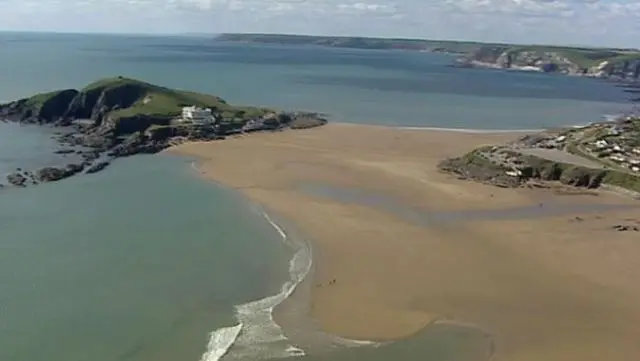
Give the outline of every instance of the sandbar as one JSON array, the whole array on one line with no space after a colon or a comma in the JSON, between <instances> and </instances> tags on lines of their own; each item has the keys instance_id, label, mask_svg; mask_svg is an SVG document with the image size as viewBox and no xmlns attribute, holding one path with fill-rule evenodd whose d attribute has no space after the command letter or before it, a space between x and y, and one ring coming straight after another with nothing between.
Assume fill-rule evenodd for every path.
<instances>
[{"instance_id":1,"label":"sandbar","mask_svg":"<svg viewBox=\"0 0 640 361\"><path fill-rule=\"evenodd\" d=\"M239 191L253 201L293 222L313 243L316 266L313 282L311 315L326 331L349 338L373 340L394 340L414 334L435 320L448 320L476 325L494 337L497 360L632 360L640 354L640 234L614 231L613 224L640 222L638 201L601 191L567 195L544 189L504 189L461 180L437 171L436 163L446 156L456 156L481 145L502 143L523 134L501 133L491 134L428 130L412 130L363 125L331 124L320 128L239 136L221 141L183 144L170 150L199 158L199 169L203 176ZM392 198L393 208L357 201L346 196L329 197L309 190L308 186L355 190ZM495 214L517 214L519 209L550 203L559 208L547 215L500 217ZM451 221L433 216L441 213L466 215ZM492 217L467 216L492 212Z\"/></svg>"}]
</instances>

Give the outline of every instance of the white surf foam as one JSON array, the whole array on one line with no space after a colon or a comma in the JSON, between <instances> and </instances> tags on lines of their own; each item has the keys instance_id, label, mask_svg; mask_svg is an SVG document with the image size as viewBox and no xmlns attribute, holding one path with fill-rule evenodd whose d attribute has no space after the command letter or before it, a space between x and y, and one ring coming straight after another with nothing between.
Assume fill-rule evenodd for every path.
<instances>
[{"instance_id":1,"label":"white surf foam","mask_svg":"<svg viewBox=\"0 0 640 361\"><path fill-rule=\"evenodd\" d=\"M309 273L313 265L312 249L310 243L305 240L290 240L286 231L256 204L251 204L251 210L264 217L280 236L283 242L293 248L295 253L289 264L289 279L283 284L279 293L261 299L236 306L236 319L240 322L235 326L221 328L211 332L206 352L202 356L201 361L217 361L223 358L230 361L237 360L256 360L274 358L298 357L307 355L304 350L291 344L284 334L282 329L273 318L273 310L293 293L298 285L303 281ZM353 340L333 336L335 343L348 347L370 345L379 345L376 342ZM201 171L196 161L192 161L190 165L195 171Z\"/></svg>"},{"instance_id":2,"label":"white surf foam","mask_svg":"<svg viewBox=\"0 0 640 361\"><path fill-rule=\"evenodd\" d=\"M285 230L263 210L256 208L262 215L279 234L283 242L294 248L295 252L289 264L289 280L282 285L280 293L262 299L237 306L237 318L244 326L240 335L237 340L231 353L236 357L232 359L249 359L253 360L270 358L297 357L306 355L305 351L291 344L284 334L282 328L273 320L273 310L293 293L297 287L308 276L313 264L312 246L308 241L299 239L291 240ZM353 340L335 336L331 336L333 343L347 347L376 346L380 343L364 340Z\"/></svg>"},{"instance_id":3,"label":"white surf foam","mask_svg":"<svg viewBox=\"0 0 640 361\"><path fill-rule=\"evenodd\" d=\"M222 328L215 331L211 332L209 341L207 347L207 351L202 355L201 361L217 361L225 355L233 344L242 330L243 324L241 323L235 326Z\"/></svg>"},{"instance_id":4,"label":"white surf foam","mask_svg":"<svg viewBox=\"0 0 640 361\"><path fill-rule=\"evenodd\" d=\"M276 223L270 218L268 214L263 212L264 213L262 213L265 218L276 230L280 235L283 241L287 242L287 236L283 229Z\"/></svg>"},{"instance_id":5,"label":"white surf foam","mask_svg":"<svg viewBox=\"0 0 640 361\"><path fill-rule=\"evenodd\" d=\"M291 295L299 283L302 282L312 267L311 247L305 243L292 244L283 228L278 225L270 216L261 210L262 215L278 233L284 242L294 247L295 253L289 263L289 279L283 284L279 293L261 299L236 306L236 317L239 322L237 326L218 329L211 333L208 349L201 361L217 361L229 351L228 359L248 359L252 360L298 356L305 356L305 351L289 343L281 328L273 319L273 309Z\"/></svg>"},{"instance_id":6,"label":"white surf foam","mask_svg":"<svg viewBox=\"0 0 640 361\"><path fill-rule=\"evenodd\" d=\"M289 264L289 279L283 284L279 293L268 297L241 305L236 307L236 317L244 325L243 329L234 346L234 353L238 358L259 359L281 357L302 356L306 355L303 350L289 343L281 328L273 319L273 309L290 296L294 291L300 282L302 282L312 267L312 256L310 246L305 242L292 243L284 229L280 226L266 213L262 212L263 216L281 237L282 241L293 247L295 252Z\"/></svg>"},{"instance_id":7,"label":"white surf foam","mask_svg":"<svg viewBox=\"0 0 640 361\"><path fill-rule=\"evenodd\" d=\"M414 130L437 131L457 132L462 133L480 134L501 133L529 133L540 132L545 129L512 129L514 130L506 129L478 129L456 128L427 127L409 126L400 126L395 129L408 130Z\"/></svg>"}]
</instances>

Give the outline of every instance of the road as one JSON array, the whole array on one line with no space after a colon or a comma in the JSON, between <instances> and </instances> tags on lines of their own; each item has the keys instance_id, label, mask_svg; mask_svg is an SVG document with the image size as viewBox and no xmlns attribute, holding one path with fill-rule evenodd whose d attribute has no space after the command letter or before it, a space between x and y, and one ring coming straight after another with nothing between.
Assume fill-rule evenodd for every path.
<instances>
[{"instance_id":1,"label":"road","mask_svg":"<svg viewBox=\"0 0 640 361\"><path fill-rule=\"evenodd\" d=\"M562 150L554 149L532 148L525 149L518 149L518 151L524 154L529 155L535 156L557 162L566 163L589 168L600 169L605 169L604 165L599 163L577 155L572 154Z\"/></svg>"}]
</instances>

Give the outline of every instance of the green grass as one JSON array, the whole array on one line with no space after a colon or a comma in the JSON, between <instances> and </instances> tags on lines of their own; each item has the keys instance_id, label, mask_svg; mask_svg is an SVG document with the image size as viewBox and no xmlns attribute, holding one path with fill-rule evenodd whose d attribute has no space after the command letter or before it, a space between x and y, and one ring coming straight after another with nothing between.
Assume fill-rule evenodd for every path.
<instances>
[{"instance_id":1,"label":"green grass","mask_svg":"<svg viewBox=\"0 0 640 361\"><path fill-rule=\"evenodd\" d=\"M507 168L501 165L495 163L485 156L484 154L492 151L493 147L492 145L487 145L476 149L466 154L459 158L457 158L459 162L467 166L472 166L490 169L492 171L498 172L502 172L508 170Z\"/></svg>"},{"instance_id":2,"label":"green grass","mask_svg":"<svg viewBox=\"0 0 640 361\"><path fill-rule=\"evenodd\" d=\"M45 103L52 98L60 94L66 90L57 90L55 91L40 93L36 94L28 98L25 103L25 106L32 108L40 108Z\"/></svg>"},{"instance_id":3,"label":"green grass","mask_svg":"<svg viewBox=\"0 0 640 361\"><path fill-rule=\"evenodd\" d=\"M640 177L627 173L620 172L616 171L607 171L607 172L603 180L603 183L615 186L633 191L640 192Z\"/></svg>"},{"instance_id":4,"label":"green grass","mask_svg":"<svg viewBox=\"0 0 640 361\"><path fill-rule=\"evenodd\" d=\"M548 174L556 173L558 180L567 177L583 175L588 175L592 177L603 176L602 180L602 184L611 185L633 191L640 192L640 177L625 171L620 171L613 169L600 169L590 168L564 163L551 161L546 159L534 156L523 156L524 163L537 173L541 173L545 172ZM472 156L476 151L466 154L467 159L472 158L471 162L478 165L483 163L477 159L480 157ZM490 169L495 169L496 165L490 164ZM584 156L580 151L577 155Z\"/></svg>"},{"instance_id":5,"label":"green grass","mask_svg":"<svg viewBox=\"0 0 640 361\"><path fill-rule=\"evenodd\" d=\"M264 114L270 111L269 109L250 107L238 107L230 105L220 97L212 95L168 88L144 82L139 80L121 77L115 77L98 80L82 89L84 93L99 91L103 92L125 86L132 86L142 90L142 96L130 107L113 111L110 114L113 119L139 116L174 117L181 115L182 107L194 105L198 107L209 108L222 114L224 119L237 119L244 121Z\"/></svg>"}]
</instances>

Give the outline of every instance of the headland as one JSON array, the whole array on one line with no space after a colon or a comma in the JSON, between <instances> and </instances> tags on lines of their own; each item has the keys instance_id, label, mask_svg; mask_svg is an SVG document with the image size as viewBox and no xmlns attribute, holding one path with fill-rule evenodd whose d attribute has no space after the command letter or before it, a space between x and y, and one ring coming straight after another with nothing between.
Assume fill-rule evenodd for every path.
<instances>
[{"instance_id":1,"label":"headland","mask_svg":"<svg viewBox=\"0 0 640 361\"><path fill-rule=\"evenodd\" d=\"M506 69L522 71L532 71L594 77L621 81L625 86L630 85L632 90L637 88L640 71L640 49L579 47L543 45L531 45L424 39L329 36L312 36L304 35L247 33L249 34L229 33L216 36L215 41L284 45L289 46L308 45L337 48L375 50L397 50L444 53L457 55L451 66L460 67Z\"/></svg>"},{"instance_id":2,"label":"headland","mask_svg":"<svg viewBox=\"0 0 640 361\"><path fill-rule=\"evenodd\" d=\"M640 352L636 339L640 329L640 292L636 285L640 270L636 255L640 248L634 228L640 220L640 206L632 198L575 183L551 181L542 187L517 185L502 187L460 179L438 168L443 159L454 158L487 144L505 144L518 140L523 134L481 134L441 131L419 131L360 125L331 124L312 130L260 134L218 142L189 142L172 149L178 153L199 157L201 175L234 189L292 222L312 240L316 262L310 312L325 330L351 339L394 340L415 334L433 322L457 322L475 325L494 338L496 360L569 360L631 359Z\"/></svg>"}]
</instances>

